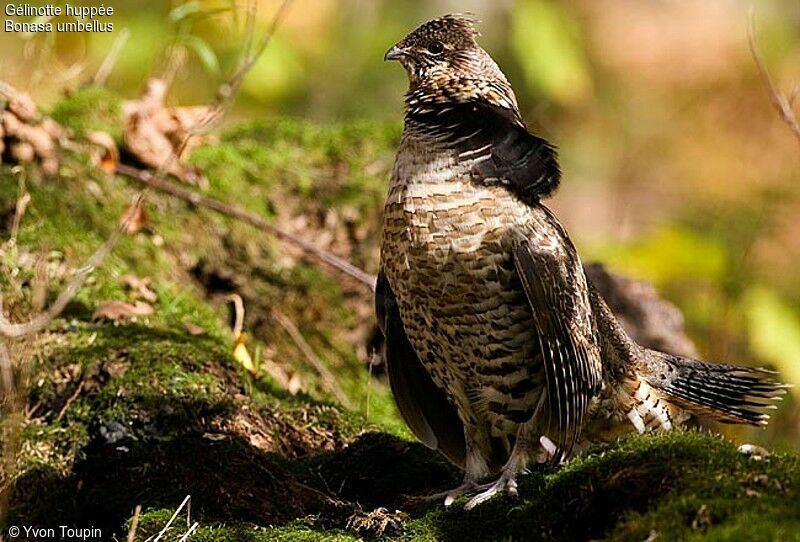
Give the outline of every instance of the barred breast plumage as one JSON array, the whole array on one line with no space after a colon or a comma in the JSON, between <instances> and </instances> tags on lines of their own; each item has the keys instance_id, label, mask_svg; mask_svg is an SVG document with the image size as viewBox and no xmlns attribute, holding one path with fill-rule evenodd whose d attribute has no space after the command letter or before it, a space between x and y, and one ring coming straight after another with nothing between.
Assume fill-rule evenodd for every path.
<instances>
[{"instance_id":1,"label":"barred breast plumage","mask_svg":"<svg viewBox=\"0 0 800 542\"><path fill-rule=\"evenodd\" d=\"M473 184L468 173L470 164L457 158L425 153L418 141L406 136L393 174L385 209L382 265L399 303L406 333L437 384L453 392L453 396L469 425L487 424L495 436L513 435L513 426L529 418L542 387L543 367L536 359L536 344L531 311L515 273L511 253L512 241L523 237L551 235L543 219L534 209L515 209L506 190Z\"/></svg>"}]
</instances>

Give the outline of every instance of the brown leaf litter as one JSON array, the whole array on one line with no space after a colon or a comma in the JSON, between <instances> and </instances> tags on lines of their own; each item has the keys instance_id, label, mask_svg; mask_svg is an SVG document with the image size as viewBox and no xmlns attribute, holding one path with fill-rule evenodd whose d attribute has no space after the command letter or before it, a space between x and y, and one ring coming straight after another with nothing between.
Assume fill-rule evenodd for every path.
<instances>
[{"instance_id":1,"label":"brown leaf litter","mask_svg":"<svg viewBox=\"0 0 800 542\"><path fill-rule=\"evenodd\" d=\"M3 83L0 87L0 162L16 164L38 163L46 176L53 176L57 174L60 166L59 147L58 143L65 135L63 128L53 120L40 114L33 100L29 94L16 90Z\"/></svg>"},{"instance_id":2,"label":"brown leaf litter","mask_svg":"<svg viewBox=\"0 0 800 542\"><path fill-rule=\"evenodd\" d=\"M190 151L202 143L206 137L196 132L210 113L210 108L206 106L182 107L165 107L165 99L168 88L166 82L160 79L153 78L148 81L144 94L138 99L125 102L123 106L124 128L124 142L127 149L136 159L153 168L163 171L191 184L201 184L203 177L199 170L183 161Z\"/></svg>"},{"instance_id":3,"label":"brown leaf litter","mask_svg":"<svg viewBox=\"0 0 800 542\"><path fill-rule=\"evenodd\" d=\"M119 320L138 317L136 316L148 316L152 315L156 312L153 307L147 303L138 300L133 303L129 303L117 300L109 300L102 303L95 311L93 315L93 319L100 319Z\"/></svg>"}]
</instances>

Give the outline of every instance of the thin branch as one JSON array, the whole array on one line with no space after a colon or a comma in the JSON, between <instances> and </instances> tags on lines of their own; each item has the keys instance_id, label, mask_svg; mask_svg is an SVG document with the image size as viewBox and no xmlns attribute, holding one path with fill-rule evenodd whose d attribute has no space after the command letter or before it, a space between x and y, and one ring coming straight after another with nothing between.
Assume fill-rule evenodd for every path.
<instances>
[{"instance_id":1,"label":"thin branch","mask_svg":"<svg viewBox=\"0 0 800 542\"><path fill-rule=\"evenodd\" d=\"M16 244L21 222L31 198L31 197L25 188L24 180L20 180L19 194L16 203L15 213L13 219L10 238L11 242Z\"/></svg>"},{"instance_id":2,"label":"thin branch","mask_svg":"<svg viewBox=\"0 0 800 542\"><path fill-rule=\"evenodd\" d=\"M242 51L241 59L245 59L250 57L252 49L253 41L255 34L255 23L257 11L257 3L253 0L248 3L244 28L245 42ZM235 9L233 14L237 13ZM242 63L240 60L240 66Z\"/></svg>"},{"instance_id":3,"label":"thin branch","mask_svg":"<svg viewBox=\"0 0 800 542\"><path fill-rule=\"evenodd\" d=\"M273 309L272 314L275 320L281 325L315 370L318 373L329 392L333 393L337 400L347 408L352 410L352 404L350 400L338 383L336 378L327 366L314 351L310 344L305 339L300 331L292 321L277 309Z\"/></svg>"},{"instance_id":4,"label":"thin branch","mask_svg":"<svg viewBox=\"0 0 800 542\"><path fill-rule=\"evenodd\" d=\"M226 300L232 302L234 307L234 317L235 317L233 329L233 335L238 340L243 331L245 313L244 302L240 295L235 293L227 296Z\"/></svg>"},{"instance_id":5,"label":"thin branch","mask_svg":"<svg viewBox=\"0 0 800 542\"><path fill-rule=\"evenodd\" d=\"M751 52L759 72L761 79L769 94L770 100L782 119L789 127L795 135L800 143L800 124L793 109L790 101L775 85L769 72L764 58L758 46L756 39L755 16L754 10L751 10L748 32L749 42Z\"/></svg>"},{"instance_id":6,"label":"thin branch","mask_svg":"<svg viewBox=\"0 0 800 542\"><path fill-rule=\"evenodd\" d=\"M104 85L107 79L117 62L119 57L131 34L127 27L122 29L116 38L104 60L92 80L92 84L98 86Z\"/></svg>"},{"instance_id":7,"label":"thin branch","mask_svg":"<svg viewBox=\"0 0 800 542\"><path fill-rule=\"evenodd\" d=\"M3 392L0 396L5 399L6 398L14 395L15 388L13 376L13 370L10 356L6 345L0 339L0 380L2 383L2 388Z\"/></svg>"},{"instance_id":8,"label":"thin branch","mask_svg":"<svg viewBox=\"0 0 800 542\"><path fill-rule=\"evenodd\" d=\"M23 408L19 391L14 380L14 372L10 354L5 343L0 339L0 390L0 451L0 522L4 522L10 496L9 485L14 479L14 473L17 467L16 462L17 446L23 421L19 416Z\"/></svg>"},{"instance_id":9,"label":"thin branch","mask_svg":"<svg viewBox=\"0 0 800 542\"><path fill-rule=\"evenodd\" d=\"M128 212L126 217L117 227L111 235L90 257L82 267L78 269L73 277L51 306L47 310L23 323L13 323L8 321L2 311L2 294L0 294L0 334L9 338L18 338L38 332L45 327L62 312L97 266L99 266L107 256L115 247L125 234L131 221L136 214L135 212ZM131 210L135 210L142 205L146 192L141 190L135 197Z\"/></svg>"},{"instance_id":10,"label":"thin branch","mask_svg":"<svg viewBox=\"0 0 800 542\"><path fill-rule=\"evenodd\" d=\"M295 235L273 225L260 215L238 206L230 205L210 197L199 194L191 190L159 178L146 170L142 170L123 164L118 164L116 169L117 173L124 175L149 187L169 194L197 206L207 208L229 217L245 222L256 228L298 248L305 254L313 257L365 285L374 291L376 278L372 275L341 258L317 247Z\"/></svg>"},{"instance_id":11,"label":"thin branch","mask_svg":"<svg viewBox=\"0 0 800 542\"><path fill-rule=\"evenodd\" d=\"M788 102L791 107L794 108L794 104L797 97L800 93L800 83L793 88L793 89L789 95Z\"/></svg>"},{"instance_id":12,"label":"thin branch","mask_svg":"<svg viewBox=\"0 0 800 542\"><path fill-rule=\"evenodd\" d=\"M141 504L137 504L135 508L133 519L132 519L130 528L127 535L126 542L134 542L141 512Z\"/></svg>"},{"instance_id":13,"label":"thin branch","mask_svg":"<svg viewBox=\"0 0 800 542\"><path fill-rule=\"evenodd\" d=\"M199 522L194 522L196 523L192 524L188 531L177 541L179 542L184 542L196 531L199 526Z\"/></svg>"},{"instance_id":14,"label":"thin branch","mask_svg":"<svg viewBox=\"0 0 800 542\"><path fill-rule=\"evenodd\" d=\"M82 378L72 395L68 399L57 415L56 422L60 422L67 410L74 402L78 398L80 394L83 390L85 381Z\"/></svg>"},{"instance_id":15,"label":"thin branch","mask_svg":"<svg viewBox=\"0 0 800 542\"><path fill-rule=\"evenodd\" d=\"M253 52L252 43L254 33L255 5L251 4L248 10L248 18L246 28L246 40L239 66L232 76L223 84L218 87L215 103L211 106L205 117L197 122L190 130L174 154L169 157L161 169L165 170L172 165L171 160L181 156L191 138L208 131L226 115L237 95L246 76L266 49L275 33L280 26L289 10L292 0L284 0L273 17L268 30Z\"/></svg>"},{"instance_id":16,"label":"thin branch","mask_svg":"<svg viewBox=\"0 0 800 542\"><path fill-rule=\"evenodd\" d=\"M167 531L175 520L180 512L191 498L191 495L187 495L184 499L180 505L175 511L167 523L157 535L153 542L159 542L163 536Z\"/></svg>"}]
</instances>

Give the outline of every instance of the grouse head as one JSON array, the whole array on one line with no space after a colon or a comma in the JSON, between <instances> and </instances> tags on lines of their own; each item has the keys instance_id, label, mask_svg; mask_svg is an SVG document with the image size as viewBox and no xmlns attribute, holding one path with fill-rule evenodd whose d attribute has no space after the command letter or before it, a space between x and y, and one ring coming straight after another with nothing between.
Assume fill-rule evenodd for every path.
<instances>
[{"instance_id":1,"label":"grouse head","mask_svg":"<svg viewBox=\"0 0 800 542\"><path fill-rule=\"evenodd\" d=\"M385 55L385 60L398 60L406 69L409 79L409 91L405 99L410 110L416 107L428 107L434 104L448 105L481 102L508 110L514 118L519 116L516 98L505 76L489 54L475 41L479 34L475 26L476 21L471 15L449 14L424 23L391 48Z\"/></svg>"}]
</instances>

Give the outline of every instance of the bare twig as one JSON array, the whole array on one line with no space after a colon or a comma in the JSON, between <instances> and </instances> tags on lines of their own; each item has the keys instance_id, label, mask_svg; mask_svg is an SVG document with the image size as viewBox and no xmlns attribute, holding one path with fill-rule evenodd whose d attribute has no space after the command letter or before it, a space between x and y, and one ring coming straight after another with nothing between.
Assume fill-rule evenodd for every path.
<instances>
[{"instance_id":1,"label":"bare twig","mask_svg":"<svg viewBox=\"0 0 800 542\"><path fill-rule=\"evenodd\" d=\"M141 505L137 504L135 508L134 515L132 519L130 528L127 535L126 542L134 542L141 512Z\"/></svg>"},{"instance_id":2,"label":"bare twig","mask_svg":"<svg viewBox=\"0 0 800 542\"><path fill-rule=\"evenodd\" d=\"M795 104L795 101L800 93L800 84L799 84L794 87L789 96L788 101L789 105L793 108Z\"/></svg>"},{"instance_id":3,"label":"bare twig","mask_svg":"<svg viewBox=\"0 0 800 542\"><path fill-rule=\"evenodd\" d=\"M168 530L177 517L180 512L187 504L191 500L191 495L187 495L184 499L180 505L175 511L168 522L156 536L153 542L159 542L164 535Z\"/></svg>"},{"instance_id":4,"label":"bare twig","mask_svg":"<svg viewBox=\"0 0 800 542\"><path fill-rule=\"evenodd\" d=\"M336 378L327 366L314 351L310 344L305 339L300 331L292 321L277 309L273 309L272 312L273 317L284 329L311 365L322 379L323 383L329 392L333 394L337 399L341 403L347 408L352 409L352 404L350 400L338 383Z\"/></svg>"},{"instance_id":5,"label":"bare twig","mask_svg":"<svg viewBox=\"0 0 800 542\"><path fill-rule=\"evenodd\" d=\"M9 509L9 500L11 496L11 486L19 480L15 478L19 468L18 461L18 448L25 418L24 414L27 396L22 392L22 388L28 380L29 376L27 363L20 362L20 354L25 355L16 348L11 351L12 345L4 339L0 337L0 401L0 523L4 522ZM16 359L11 357L15 354Z\"/></svg>"},{"instance_id":6,"label":"bare twig","mask_svg":"<svg viewBox=\"0 0 800 542\"><path fill-rule=\"evenodd\" d=\"M208 131L226 115L231 105L236 97L247 74L266 49L275 33L287 14L293 0L284 0L279 7L271 22L269 29L258 44L256 48L252 51L252 41L254 32L255 4L250 4L248 11L248 18L246 28L246 40L239 66L232 76L223 84L218 87L215 103L211 106L205 117L199 121L191 128L179 147L162 169L171 166L170 160L181 156L191 138Z\"/></svg>"},{"instance_id":7,"label":"bare twig","mask_svg":"<svg viewBox=\"0 0 800 542\"><path fill-rule=\"evenodd\" d=\"M237 206L230 205L210 197L199 194L191 190L157 177L147 170L142 170L123 164L118 164L116 170L119 173L155 189L169 194L197 206L204 207L224 215L247 223L254 227L298 248L305 254L313 257L365 285L374 291L376 278L372 275L341 258L317 247L293 234L273 225L260 215Z\"/></svg>"},{"instance_id":8,"label":"bare twig","mask_svg":"<svg viewBox=\"0 0 800 542\"><path fill-rule=\"evenodd\" d=\"M2 382L2 392L1 398L6 399L14 394L15 388L13 378L13 370L9 353L5 344L0 339L0 379Z\"/></svg>"},{"instance_id":9,"label":"bare twig","mask_svg":"<svg viewBox=\"0 0 800 542\"><path fill-rule=\"evenodd\" d=\"M251 54L253 41L255 34L255 23L257 11L257 4L255 0L252 0L248 3L244 28L245 42L242 51L241 59L247 59ZM234 14L238 13L234 9ZM240 59L240 66L242 62Z\"/></svg>"},{"instance_id":10,"label":"bare twig","mask_svg":"<svg viewBox=\"0 0 800 542\"><path fill-rule=\"evenodd\" d=\"M7 320L2 309L2 294L0 294L0 334L10 338L18 338L38 332L45 327L62 312L66 305L70 302L89 276L114 248L125 234L135 213L130 212L125 219L118 226L108 239L92 254L82 267L78 269L73 277L48 309L24 323L13 323ZM145 192L141 191L135 196L132 209L140 207L145 197Z\"/></svg>"},{"instance_id":11,"label":"bare twig","mask_svg":"<svg viewBox=\"0 0 800 542\"><path fill-rule=\"evenodd\" d=\"M769 94L770 100L782 119L789 127L795 135L800 143L800 124L797 119L796 115L792 108L791 100L776 87L769 72L765 61L756 41L755 14L751 9L748 32L750 49L760 75L761 79Z\"/></svg>"},{"instance_id":12,"label":"bare twig","mask_svg":"<svg viewBox=\"0 0 800 542\"><path fill-rule=\"evenodd\" d=\"M92 80L92 85L103 86L116 64L123 49L130 37L130 31L127 27L122 29L116 38L104 60Z\"/></svg>"},{"instance_id":13,"label":"bare twig","mask_svg":"<svg viewBox=\"0 0 800 542\"><path fill-rule=\"evenodd\" d=\"M16 243L21 222L31 198L30 194L25 189L24 181L20 180L20 184L19 195L16 204L15 213L13 219L10 237L11 242Z\"/></svg>"},{"instance_id":14,"label":"bare twig","mask_svg":"<svg viewBox=\"0 0 800 542\"><path fill-rule=\"evenodd\" d=\"M240 295L236 294L232 294L226 297L227 300L232 302L234 307L234 322L233 331L234 337L238 340L242 333L244 325L244 318L245 314L244 303Z\"/></svg>"},{"instance_id":15,"label":"bare twig","mask_svg":"<svg viewBox=\"0 0 800 542\"><path fill-rule=\"evenodd\" d=\"M56 419L57 422L60 422L69 407L78 397L83 389L85 381L82 378L81 380L73 393L67 400L64 405L59 412Z\"/></svg>"},{"instance_id":16,"label":"bare twig","mask_svg":"<svg viewBox=\"0 0 800 542\"><path fill-rule=\"evenodd\" d=\"M178 541L179 542L184 542L196 531L199 526L199 522L194 522L188 530Z\"/></svg>"}]
</instances>

